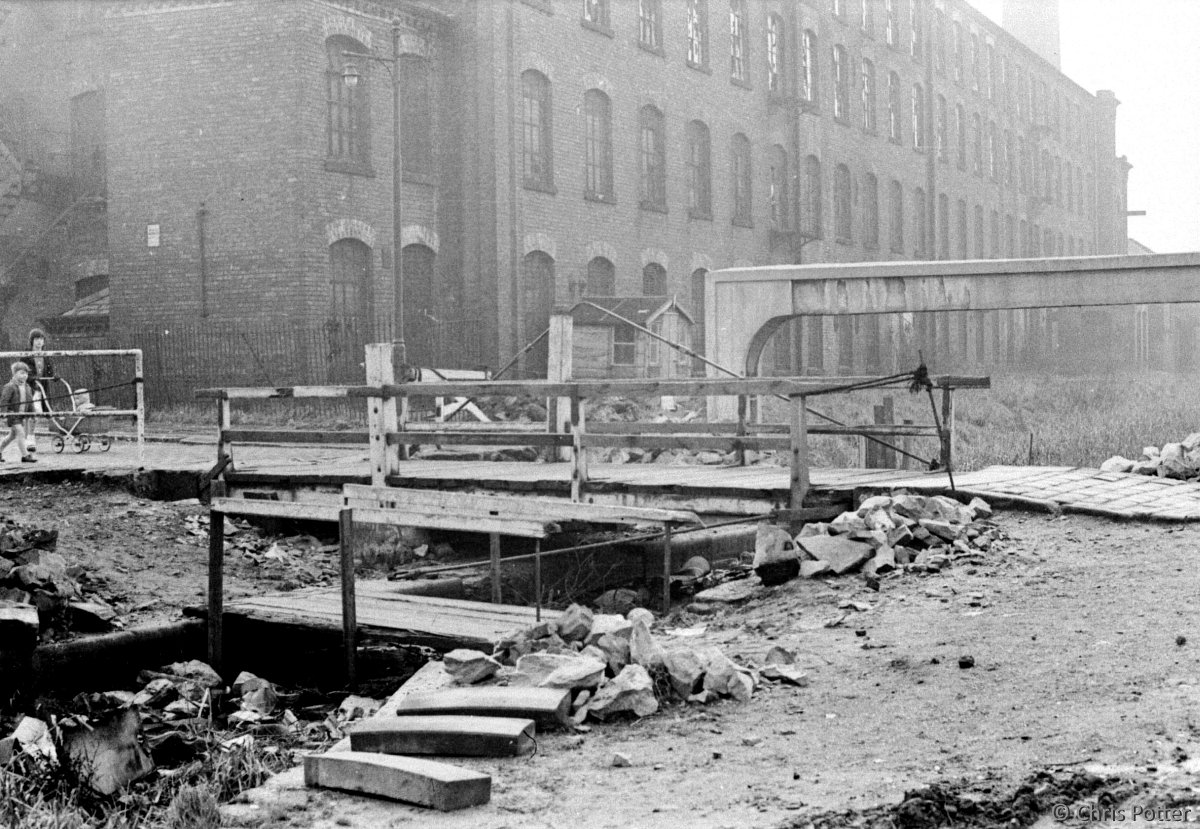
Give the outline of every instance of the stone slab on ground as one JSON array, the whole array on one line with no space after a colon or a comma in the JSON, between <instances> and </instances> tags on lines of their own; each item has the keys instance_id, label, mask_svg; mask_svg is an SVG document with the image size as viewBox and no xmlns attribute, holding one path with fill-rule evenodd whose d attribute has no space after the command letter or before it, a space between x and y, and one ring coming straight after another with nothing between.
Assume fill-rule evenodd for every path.
<instances>
[{"instance_id":1,"label":"stone slab on ground","mask_svg":"<svg viewBox=\"0 0 1200 829\"><path fill-rule=\"evenodd\" d=\"M482 686L484 687L464 687L412 694L401 701L394 712L396 716L454 714L527 718L535 721L540 729L570 725L570 710L571 694L569 690L548 688Z\"/></svg>"},{"instance_id":2,"label":"stone slab on ground","mask_svg":"<svg viewBox=\"0 0 1200 829\"><path fill-rule=\"evenodd\" d=\"M491 799L491 779L489 775L444 763L418 758L353 751L308 756L304 758L304 778L307 786L334 789L377 796L447 811L485 804Z\"/></svg>"},{"instance_id":3,"label":"stone slab on ground","mask_svg":"<svg viewBox=\"0 0 1200 829\"><path fill-rule=\"evenodd\" d=\"M760 590L761 586L758 580L745 579L726 582L695 594L695 600L702 603L707 602L715 602L734 603L744 601L756 595Z\"/></svg>"},{"instance_id":4,"label":"stone slab on ground","mask_svg":"<svg viewBox=\"0 0 1200 829\"><path fill-rule=\"evenodd\" d=\"M871 545L835 536L810 536L799 539L801 546L816 559L828 563L831 571L839 575L846 573L865 562L875 554Z\"/></svg>"},{"instance_id":5,"label":"stone slab on ground","mask_svg":"<svg viewBox=\"0 0 1200 829\"><path fill-rule=\"evenodd\" d=\"M530 719L450 715L380 717L356 724L349 729L351 750L392 754L495 757L525 755L535 750L535 723Z\"/></svg>"}]
</instances>

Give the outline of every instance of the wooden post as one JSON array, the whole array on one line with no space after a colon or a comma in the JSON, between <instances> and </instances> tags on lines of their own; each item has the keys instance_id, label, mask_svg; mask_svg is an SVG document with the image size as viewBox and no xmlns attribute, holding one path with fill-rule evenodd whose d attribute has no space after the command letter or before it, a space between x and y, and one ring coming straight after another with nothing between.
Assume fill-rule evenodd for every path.
<instances>
[{"instance_id":1,"label":"wooden post","mask_svg":"<svg viewBox=\"0 0 1200 829\"><path fill-rule=\"evenodd\" d=\"M143 356L141 350L137 348L134 352L134 380L136 407L137 412L136 421L136 432L139 468L145 465L145 401ZM31 434L33 429L31 424Z\"/></svg>"},{"instance_id":2,"label":"wooden post","mask_svg":"<svg viewBox=\"0 0 1200 829\"><path fill-rule=\"evenodd\" d=\"M343 633L347 686L351 688L356 687L356 661L357 639L355 568L353 540L353 509L344 508L339 511L338 519Z\"/></svg>"},{"instance_id":3,"label":"wooden post","mask_svg":"<svg viewBox=\"0 0 1200 829\"><path fill-rule=\"evenodd\" d=\"M793 515L802 508L809 486L808 450L806 412L806 397L802 395L791 396L790 446L791 450L790 467L790 488L789 509L793 511ZM793 532L799 532L799 521L793 517L791 522Z\"/></svg>"},{"instance_id":4,"label":"wooden post","mask_svg":"<svg viewBox=\"0 0 1200 829\"><path fill-rule=\"evenodd\" d=\"M219 674L222 670L223 648L223 575L224 549L224 513L210 509L209 555L208 568L208 662ZM215 480L211 485L212 496L219 497L225 495L225 483Z\"/></svg>"},{"instance_id":5,"label":"wooden post","mask_svg":"<svg viewBox=\"0 0 1200 829\"><path fill-rule=\"evenodd\" d=\"M887 425L893 425L895 421L895 417L894 398L889 395L882 398L883 418L883 423ZM881 468L894 469L897 467L897 453L894 449L887 447L881 447L880 458L882 464ZM893 435L890 442L894 443L895 439Z\"/></svg>"},{"instance_id":6,"label":"wooden post","mask_svg":"<svg viewBox=\"0 0 1200 829\"><path fill-rule=\"evenodd\" d=\"M217 462L219 466L225 459L229 459L225 466L233 467L233 449L232 442L227 440L226 435L227 430L231 428L231 405L228 399L222 398L217 401L218 433L218 447Z\"/></svg>"},{"instance_id":7,"label":"wooden post","mask_svg":"<svg viewBox=\"0 0 1200 829\"><path fill-rule=\"evenodd\" d=\"M583 442L586 425L585 401L577 393L570 398L570 425L572 437L571 458L573 463L571 485L571 500L576 503L582 502L585 494L588 474L587 454Z\"/></svg>"},{"instance_id":8,"label":"wooden post","mask_svg":"<svg viewBox=\"0 0 1200 829\"><path fill-rule=\"evenodd\" d=\"M661 611L664 616L669 614L671 606L670 589L672 566L672 550L671 546L672 534L671 524L663 522L663 573L662 606Z\"/></svg>"},{"instance_id":9,"label":"wooden post","mask_svg":"<svg viewBox=\"0 0 1200 829\"><path fill-rule=\"evenodd\" d=\"M500 542L500 537L498 533L489 533L490 560L491 586L491 602L497 604L502 602L501 591L500 556L501 551Z\"/></svg>"},{"instance_id":10,"label":"wooden post","mask_svg":"<svg viewBox=\"0 0 1200 829\"><path fill-rule=\"evenodd\" d=\"M399 431L398 399L371 397L367 399L371 470L371 482L373 486L385 486L387 477L398 473L401 451L387 444L387 433ZM390 342L366 344L366 381L368 385L376 386L395 384L393 346ZM403 405L407 412L407 400L403 399Z\"/></svg>"},{"instance_id":11,"label":"wooden post","mask_svg":"<svg viewBox=\"0 0 1200 829\"><path fill-rule=\"evenodd\" d=\"M557 382L566 382L571 379L573 372L573 318L567 311L559 309L549 319L547 380ZM571 422L571 398L560 397L547 399L547 431L563 434ZM564 447L552 447L546 452L548 460L567 461L571 459L571 449Z\"/></svg>"},{"instance_id":12,"label":"wooden post","mask_svg":"<svg viewBox=\"0 0 1200 829\"><path fill-rule=\"evenodd\" d=\"M534 579L535 601L535 621L541 621L542 594L541 583L541 539L535 539L534 560Z\"/></svg>"},{"instance_id":13,"label":"wooden post","mask_svg":"<svg viewBox=\"0 0 1200 829\"><path fill-rule=\"evenodd\" d=\"M955 419L952 392L951 386L947 385L942 388L942 410L941 414L942 426L942 433L940 437L941 445L941 462L943 469L952 470L953 449L955 428L954 423Z\"/></svg>"},{"instance_id":14,"label":"wooden post","mask_svg":"<svg viewBox=\"0 0 1200 829\"><path fill-rule=\"evenodd\" d=\"M747 417L748 397L745 395L739 395L737 399L737 408L738 416L736 433L738 437L744 437L747 433ZM739 466L746 466L746 454L744 448L740 447L736 451L735 456Z\"/></svg>"}]
</instances>

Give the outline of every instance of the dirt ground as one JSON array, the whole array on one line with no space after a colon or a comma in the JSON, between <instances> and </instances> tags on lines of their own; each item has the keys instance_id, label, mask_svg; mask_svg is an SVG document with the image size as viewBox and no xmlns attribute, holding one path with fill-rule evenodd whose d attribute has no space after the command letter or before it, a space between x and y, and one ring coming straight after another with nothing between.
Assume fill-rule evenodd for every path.
<instances>
[{"instance_id":1,"label":"dirt ground","mask_svg":"<svg viewBox=\"0 0 1200 829\"><path fill-rule=\"evenodd\" d=\"M643 720L595 724L587 734L540 734L537 755L523 759L462 761L493 774L492 803L463 813L440 814L384 802L314 791L281 792L257 817L269 825L305 827L654 827L774 827L968 824L960 804L1015 797L1019 786L1053 773L1057 780L1087 768L1113 780L1099 787L1066 787L1089 804L1110 805L1133 793L1145 803L1177 805L1190 819L1200 819L1200 608L1193 579L1200 542L1199 526L1125 523L1086 517L1006 512L996 518L1011 538L995 546L983 563L932 574L889 574L875 593L858 576L786 583L742 604L697 617L681 610L654 627L661 640L716 644L741 663L757 663L773 644L792 649L809 676L808 688L765 684L747 704L728 701L705 707L675 705ZM128 625L179 618L179 607L202 600L207 539L193 530L200 506L153 503L120 492L71 487L0 487L0 510L19 520L59 527L59 550L109 589ZM227 578L228 595L277 588L298 577L235 554ZM932 819L914 822L895 809L907 792L938 784L961 794L958 813L939 800ZM1067 824L1098 823L1097 815L1073 813ZM868 611L838 609L846 599L871 605ZM615 751L632 758L630 767L613 767ZM986 826L1020 817L1000 810ZM974 667L959 667L964 655L974 657Z\"/></svg>"}]
</instances>

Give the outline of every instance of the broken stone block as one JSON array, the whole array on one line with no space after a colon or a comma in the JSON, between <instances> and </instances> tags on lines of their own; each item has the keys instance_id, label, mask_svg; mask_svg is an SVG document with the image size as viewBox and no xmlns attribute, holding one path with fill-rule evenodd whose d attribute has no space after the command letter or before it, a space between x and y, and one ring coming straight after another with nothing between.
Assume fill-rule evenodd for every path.
<instances>
[{"instance_id":1,"label":"broken stone block","mask_svg":"<svg viewBox=\"0 0 1200 829\"><path fill-rule=\"evenodd\" d=\"M864 518L870 513L881 510L887 510L891 508L892 502L892 497L887 495L876 495L864 499L857 511L859 516Z\"/></svg>"},{"instance_id":2,"label":"broken stone block","mask_svg":"<svg viewBox=\"0 0 1200 829\"><path fill-rule=\"evenodd\" d=\"M627 666L620 674L600 688L588 704L587 710L598 719L603 720L618 712L631 711L638 717L648 716L658 710L658 702L654 695L652 680L644 667L635 664Z\"/></svg>"},{"instance_id":3,"label":"broken stone block","mask_svg":"<svg viewBox=\"0 0 1200 829\"><path fill-rule=\"evenodd\" d=\"M885 546L878 549L873 560L874 567L873 568L874 572L878 574L886 573L895 570L897 562L894 548Z\"/></svg>"},{"instance_id":4,"label":"broken stone block","mask_svg":"<svg viewBox=\"0 0 1200 829\"><path fill-rule=\"evenodd\" d=\"M994 513L990 504L981 498L975 496L967 506L973 511L976 519L981 519L985 520L991 518Z\"/></svg>"},{"instance_id":5,"label":"broken stone block","mask_svg":"<svg viewBox=\"0 0 1200 829\"><path fill-rule=\"evenodd\" d=\"M593 614L591 610L578 604L572 604L559 618L556 625L558 634L565 642L580 641L585 641L593 623Z\"/></svg>"},{"instance_id":6,"label":"broken stone block","mask_svg":"<svg viewBox=\"0 0 1200 829\"><path fill-rule=\"evenodd\" d=\"M964 527L959 524L954 524L947 521L931 519L922 519L919 525L933 535L945 541L952 542L961 536L964 531Z\"/></svg>"},{"instance_id":7,"label":"broken stone block","mask_svg":"<svg viewBox=\"0 0 1200 829\"><path fill-rule=\"evenodd\" d=\"M607 634L599 639L594 646L588 646L599 650L603 655L603 661L607 663L609 671L614 676L630 662L631 654L631 646L630 639L620 635Z\"/></svg>"},{"instance_id":8,"label":"broken stone block","mask_svg":"<svg viewBox=\"0 0 1200 829\"><path fill-rule=\"evenodd\" d=\"M37 645L39 630L39 617L37 609L33 605L0 604L0 646L4 651L19 654L31 653Z\"/></svg>"},{"instance_id":9,"label":"broken stone block","mask_svg":"<svg viewBox=\"0 0 1200 829\"><path fill-rule=\"evenodd\" d=\"M798 557L798 552L790 534L782 528L766 522L762 522L757 525L755 544L755 552L752 565L756 569L764 565L785 561L795 561Z\"/></svg>"},{"instance_id":10,"label":"broken stone block","mask_svg":"<svg viewBox=\"0 0 1200 829\"><path fill-rule=\"evenodd\" d=\"M44 721L33 717L24 716L18 723L11 736L24 753L34 757L57 765L57 753L47 725Z\"/></svg>"},{"instance_id":11,"label":"broken stone block","mask_svg":"<svg viewBox=\"0 0 1200 829\"><path fill-rule=\"evenodd\" d=\"M845 534L857 530L867 530L866 522L855 512L844 512L828 524L832 533Z\"/></svg>"},{"instance_id":12,"label":"broken stone block","mask_svg":"<svg viewBox=\"0 0 1200 829\"><path fill-rule=\"evenodd\" d=\"M1101 463L1099 469L1103 472L1127 473L1133 471L1136 462L1121 456L1113 456Z\"/></svg>"},{"instance_id":13,"label":"broken stone block","mask_svg":"<svg viewBox=\"0 0 1200 829\"><path fill-rule=\"evenodd\" d=\"M382 704L379 700L353 694L347 696L340 704L335 714L338 723L345 723L367 718L375 714L380 708Z\"/></svg>"},{"instance_id":14,"label":"broken stone block","mask_svg":"<svg viewBox=\"0 0 1200 829\"><path fill-rule=\"evenodd\" d=\"M800 576L803 578L814 578L818 576L833 573L827 561L817 560L807 560L800 563Z\"/></svg>"},{"instance_id":15,"label":"broken stone block","mask_svg":"<svg viewBox=\"0 0 1200 829\"><path fill-rule=\"evenodd\" d=\"M163 673L193 680L208 688L224 688L224 682L220 676L211 666L199 660L191 660L186 662L173 663L162 669Z\"/></svg>"},{"instance_id":16,"label":"broken stone block","mask_svg":"<svg viewBox=\"0 0 1200 829\"><path fill-rule=\"evenodd\" d=\"M632 623L621 615L605 614L597 614L593 617L590 630L585 640L585 644L595 644L601 638L606 635L618 636L628 641L632 634Z\"/></svg>"},{"instance_id":17,"label":"broken stone block","mask_svg":"<svg viewBox=\"0 0 1200 829\"><path fill-rule=\"evenodd\" d=\"M632 764L630 757L626 754L619 752L614 752L611 761L611 766L615 768L630 767Z\"/></svg>"},{"instance_id":18,"label":"broken stone block","mask_svg":"<svg viewBox=\"0 0 1200 829\"><path fill-rule=\"evenodd\" d=\"M161 708L178 696L178 692L175 683L169 679L161 677L150 681L134 696L133 704L143 707L156 708Z\"/></svg>"},{"instance_id":19,"label":"broken stone block","mask_svg":"<svg viewBox=\"0 0 1200 829\"><path fill-rule=\"evenodd\" d=\"M200 706L197 702L187 699L177 699L163 707L162 711L167 718L174 719L192 718L198 715L200 711Z\"/></svg>"},{"instance_id":20,"label":"broken stone block","mask_svg":"<svg viewBox=\"0 0 1200 829\"><path fill-rule=\"evenodd\" d=\"M705 689L688 697L686 701L690 704L696 704L705 705L720 698L719 695L709 690Z\"/></svg>"},{"instance_id":21,"label":"broken stone block","mask_svg":"<svg viewBox=\"0 0 1200 829\"><path fill-rule=\"evenodd\" d=\"M594 603L598 611L605 614L612 614L625 615L642 603L642 598L637 591L625 588L607 591L599 596Z\"/></svg>"},{"instance_id":22,"label":"broken stone block","mask_svg":"<svg viewBox=\"0 0 1200 829\"><path fill-rule=\"evenodd\" d=\"M911 548L904 546L895 546L893 550L897 565L905 565L909 564L914 560L918 553Z\"/></svg>"},{"instance_id":23,"label":"broken stone block","mask_svg":"<svg viewBox=\"0 0 1200 829\"><path fill-rule=\"evenodd\" d=\"M633 624L633 631L630 643L630 659L636 665L645 668L656 668L663 665L665 655L663 649L654 639L648 627L639 620Z\"/></svg>"},{"instance_id":24,"label":"broken stone block","mask_svg":"<svg viewBox=\"0 0 1200 829\"><path fill-rule=\"evenodd\" d=\"M868 530L873 531L880 531L886 534L896 528L896 523L888 513L882 509L877 509L862 516Z\"/></svg>"},{"instance_id":25,"label":"broken stone block","mask_svg":"<svg viewBox=\"0 0 1200 829\"><path fill-rule=\"evenodd\" d=\"M569 664L578 657L574 655L560 654L552 654L541 652L536 652L524 656L519 659L516 666L518 671L529 678L534 686L539 684L559 668Z\"/></svg>"},{"instance_id":26,"label":"broken stone block","mask_svg":"<svg viewBox=\"0 0 1200 829\"><path fill-rule=\"evenodd\" d=\"M117 617L115 610L102 602L98 601L82 601L73 599L68 602L69 619L72 629L81 632L100 632L112 630Z\"/></svg>"},{"instance_id":27,"label":"broken stone block","mask_svg":"<svg viewBox=\"0 0 1200 829\"><path fill-rule=\"evenodd\" d=\"M801 540L802 547L815 558L828 564L832 572L839 575L851 571L872 557L874 552L870 545L840 537L810 537Z\"/></svg>"},{"instance_id":28,"label":"broken stone block","mask_svg":"<svg viewBox=\"0 0 1200 829\"><path fill-rule=\"evenodd\" d=\"M898 515L914 519L929 517L926 505L927 499L922 496L904 493L894 496L892 500L892 511Z\"/></svg>"},{"instance_id":29,"label":"broken stone block","mask_svg":"<svg viewBox=\"0 0 1200 829\"><path fill-rule=\"evenodd\" d=\"M489 775L444 763L413 757L366 752L344 751L304 757L304 777L306 786L330 788L382 797L447 811L485 804L490 800L491 780Z\"/></svg>"},{"instance_id":30,"label":"broken stone block","mask_svg":"<svg viewBox=\"0 0 1200 829\"><path fill-rule=\"evenodd\" d=\"M606 662L578 655L556 669L538 683L539 687L557 688L574 690L579 689L590 689L598 687L603 680L605 674Z\"/></svg>"},{"instance_id":31,"label":"broken stone block","mask_svg":"<svg viewBox=\"0 0 1200 829\"><path fill-rule=\"evenodd\" d=\"M821 522L812 522L804 525L794 540L799 544L799 539L812 536L826 536L830 534L828 524Z\"/></svg>"},{"instance_id":32,"label":"broken stone block","mask_svg":"<svg viewBox=\"0 0 1200 829\"><path fill-rule=\"evenodd\" d=\"M807 673L792 665L769 664L759 672L762 677L769 680L786 682L801 687L807 687L808 683Z\"/></svg>"},{"instance_id":33,"label":"broken stone block","mask_svg":"<svg viewBox=\"0 0 1200 829\"><path fill-rule=\"evenodd\" d=\"M653 612L643 607L637 607L630 610L626 615L627 620L636 625L640 620L648 628L652 625L655 620L655 616Z\"/></svg>"},{"instance_id":34,"label":"broken stone block","mask_svg":"<svg viewBox=\"0 0 1200 829\"><path fill-rule=\"evenodd\" d=\"M729 695L739 702L745 702L749 701L753 693L755 687L755 683L752 677L746 673L739 671L734 677L729 686Z\"/></svg>"},{"instance_id":35,"label":"broken stone block","mask_svg":"<svg viewBox=\"0 0 1200 829\"><path fill-rule=\"evenodd\" d=\"M877 548L887 544L887 532L880 530L865 530L861 531L854 531L844 536L850 540L859 541L868 544L873 548Z\"/></svg>"},{"instance_id":36,"label":"broken stone block","mask_svg":"<svg viewBox=\"0 0 1200 829\"><path fill-rule=\"evenodd\" d=\"M255 712L261 715L269 715L273 713L278 705L279 697L277 691L272 683L247 672L242 672L236 679L233 685L233 691L240 699L240 706L243 711Z\"/></svg>"},{"instance_id":37,"label":"broken stone block","mask_svg":"<svg viewBox=\"0 0 1200 829\"><path fill-rule=\"evenodd\" d=\"M466 649L456 649L444 655L443 660L443 668L457 683L467 685L476 683L493 676L501 666L497 660L478 650Z\"/></svg>"},{"instance_id":38,"label":"broken stone block","mask_svg":"<svg viewBox=\"0 0 1200 829\"><path fill-rule=\"evenodd\" d=\"M705 670L704 662L693 650L684 648L676 648L666 652L664 660L664 666L667 672L673 689L680 697L685 698L701 689Z\"/></svg>"}]
</instances>

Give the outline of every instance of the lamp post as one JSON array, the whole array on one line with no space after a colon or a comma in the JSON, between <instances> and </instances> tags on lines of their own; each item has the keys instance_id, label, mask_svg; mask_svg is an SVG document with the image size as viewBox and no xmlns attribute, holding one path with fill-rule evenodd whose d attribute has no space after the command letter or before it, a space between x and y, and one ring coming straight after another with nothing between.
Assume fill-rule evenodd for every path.
<instances>
[{"instance_id":1,"label":"lamp post","mask_svg":"<svg viewBox=\"0 0 1200 829\"><path fill-rule=\"evenodd\" d=\"M401 192L402 186L401 111L400 39L400 20L392 20L392 56L388 58L367 53L343 52L343 56L361 58L381 63L387 67L392 81L393 113L393 165L392 196L393 221L392 234L392 269L394 302L392 311L394 342L400 364L405 365L407 361L404 331L404 292L402 258ZM351 90L356 87L360 77L358 67L349 61L343 68L343 81Z\"/></svg>"}]
</instances>

